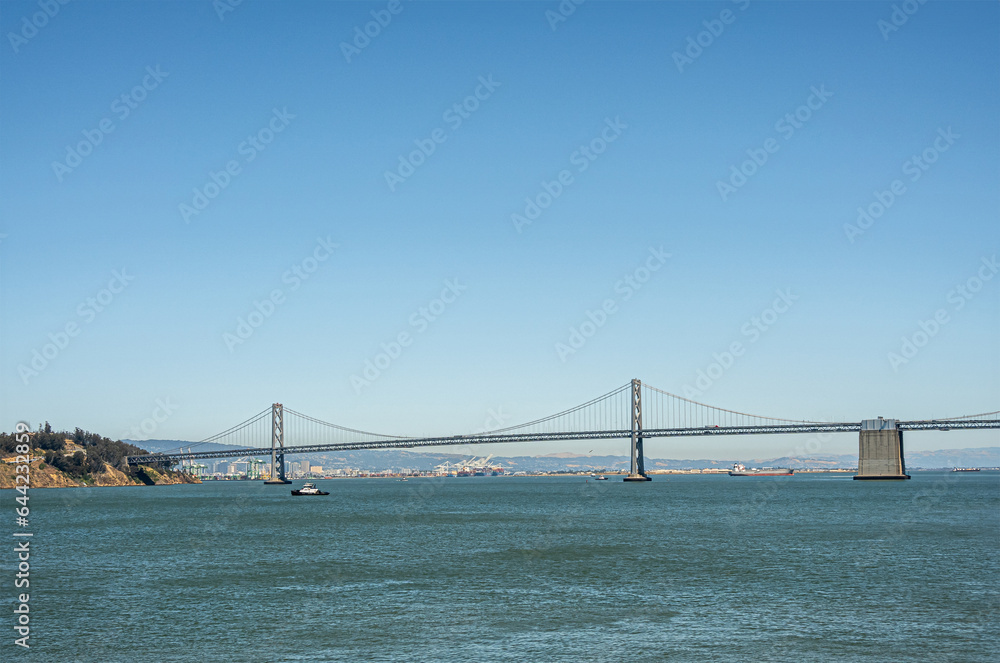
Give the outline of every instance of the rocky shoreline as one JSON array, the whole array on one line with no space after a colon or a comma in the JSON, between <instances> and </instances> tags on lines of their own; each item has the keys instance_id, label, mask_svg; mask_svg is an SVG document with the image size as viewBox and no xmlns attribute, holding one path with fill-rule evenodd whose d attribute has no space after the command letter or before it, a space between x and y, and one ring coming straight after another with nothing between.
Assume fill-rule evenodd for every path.
<instances>
[{"instance_id":1,"label":"rocky shoreline","mask_svg":"<svg viewBox=\"0 0 1000 663\"><path fill-rule=\"evenodd\" d=\"M79 479L70 476L39 459L30 463L30 488L99 487L124 486L169 485L201 483L199 479L181 472L160 470L146 466L140 466L134 475L128 474L105 463L102 471ZM16 485L16 472L14 463L0 463L0 489L13 489Z\"/></svg>"}]
</instances>

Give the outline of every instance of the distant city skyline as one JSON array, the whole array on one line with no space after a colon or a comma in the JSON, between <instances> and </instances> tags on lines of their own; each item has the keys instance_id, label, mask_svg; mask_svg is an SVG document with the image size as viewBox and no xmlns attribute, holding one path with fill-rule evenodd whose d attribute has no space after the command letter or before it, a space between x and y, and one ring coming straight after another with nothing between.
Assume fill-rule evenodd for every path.
<instances>
[{"instance_id":1,"label":"distant city skyline","mask_svg":"<svg viewBox=\"0 0 1000 663\"><path fill-rule=\"evenodd\" d=\"M277 402L330 422L388 434L458 434L527 422L587 401L634 378L703 403L766 416L833 421L953 417L1000 409L1000 225L997 221L1000 169L1000 7L992 3L549 2L515 3L230 3L61 3L40 20L38 2L4 2L0 158L0 429L25 421L119 437L202 440ZM646 456L684 458L781 456L809 437L756 436L744 438L647 440ZM997 446L997 431L906 433L907 450ZM628 453L625 441L482 446L482 454ZM857 451L857 436L842 434L823 441L821 454Z\"/></svg>"}]
</instances>

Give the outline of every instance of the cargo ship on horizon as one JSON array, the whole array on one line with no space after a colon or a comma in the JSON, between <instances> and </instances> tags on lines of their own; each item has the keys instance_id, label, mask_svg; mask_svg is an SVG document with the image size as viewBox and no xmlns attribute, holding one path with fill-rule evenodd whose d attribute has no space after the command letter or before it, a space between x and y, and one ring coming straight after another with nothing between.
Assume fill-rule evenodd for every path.
<instances>
[{"instance_id":1,"label":"cargo ship on horizon","mask_svg":"<svg viewBox=\"0 0 1000 663\"><path fill-rule=\"evenodd\" d=\"M788 468L747 468L741 463L738 462L733 464L733 469L728 472L728 476L789 476L793 475L794 471Z\"/></svg>"}]
</instances>

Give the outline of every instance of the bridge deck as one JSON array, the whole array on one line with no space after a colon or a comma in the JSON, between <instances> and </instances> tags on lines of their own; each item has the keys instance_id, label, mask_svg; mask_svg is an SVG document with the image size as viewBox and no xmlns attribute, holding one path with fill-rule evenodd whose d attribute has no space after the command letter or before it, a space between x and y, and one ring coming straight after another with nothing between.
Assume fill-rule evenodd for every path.
<instances>
[{"instance_id":1,"label":"bridge deck","mask_svg":"<svg viewBox=\"0 0 1000 663\"><path fill-rule=\"evenodd\" d=\"M285 455L292 454L360 450L505 443L631 438L631 429L615 430L555 432L551 433L485 434L415 438L400 438L341 443L286 446L282 449ZM642 438L774 434L840 433L861 431L861 423L817 423L753 426L707 426L696 428L646 429L642 431ZM212 458L240 457L270 452L271 446L238 448L230 450L133 456L128 457L128 463L132 465ZM1000 420L931 420L923 421L896 422L900 430L926 430L985 429L1000 428Z\"/></svg>"}]
</instances>

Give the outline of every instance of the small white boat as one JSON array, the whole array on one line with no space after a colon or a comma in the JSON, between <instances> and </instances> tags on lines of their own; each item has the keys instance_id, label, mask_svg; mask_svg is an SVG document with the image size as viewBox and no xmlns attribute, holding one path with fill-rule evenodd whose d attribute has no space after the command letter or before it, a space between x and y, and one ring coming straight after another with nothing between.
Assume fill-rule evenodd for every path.
<instances>
[{"instance_id":1,"label":"small white boat","mask_svg":"<svg viewBox=\"0 0 1000 663\"><path fill-rule=\"evenodd\" d=\"M598 476L597 476L595 480L598 481L606 481L608 480L606 476L602 475Z\"/></svg>"},{"instance_id":2,"label":"small white boat","mask_svg":"<svg viewBox=\"0 0 1000 663\"><path fill-rule=\"evenodd\" d=\"M293 496L324 495L329 495L329 493L316 488L315 484L306 482L301 489L294 490L290 491Z\"/></svg>"}]
</instances>

